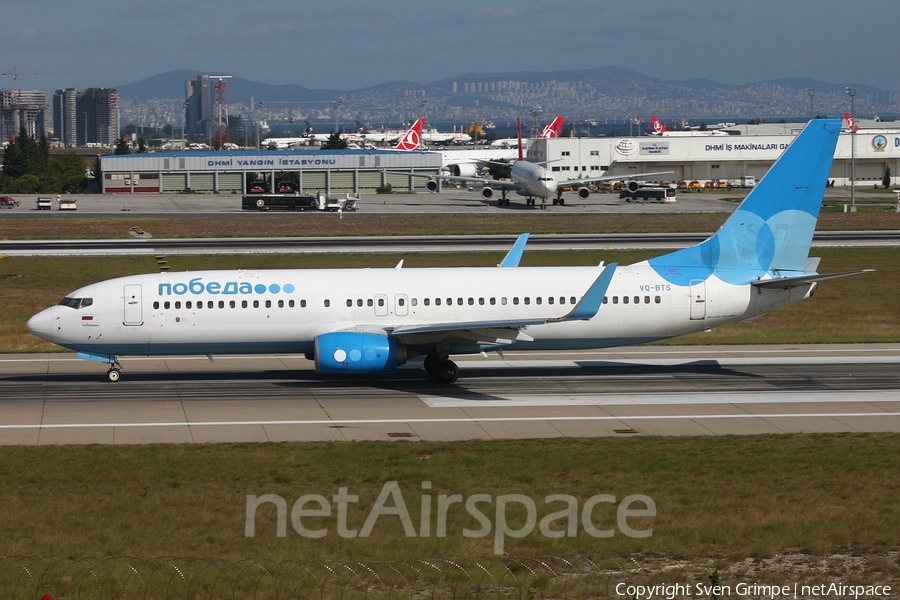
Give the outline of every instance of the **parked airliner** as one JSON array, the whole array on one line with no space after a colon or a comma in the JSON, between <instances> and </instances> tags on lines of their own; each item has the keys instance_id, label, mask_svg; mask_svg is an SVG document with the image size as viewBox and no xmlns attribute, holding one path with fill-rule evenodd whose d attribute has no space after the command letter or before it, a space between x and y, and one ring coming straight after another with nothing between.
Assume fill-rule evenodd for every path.
<instances>
[{"instance_id":1,"label":"parked airliner","mask_svg":"<svg viewBox=\"0 0 900 600\"><path fill-rule=\"evenodd\" d=\"M475 177L464 175L436 175L409 173L403 173L421 177L429 177L425 187L432 192L439 190L438 180L473 182L481 185L481 195L486 200L493 197L495 188L502 192L497 206L509 206L508 192L512 191L526 198L526 204L533 206L536 198L541 198L541 209L545 208L547 197L554 197L553 205L564 205L565 201L562 197L562 191L566 188L575 187L579 198L586 199L591 194L586 185L590 183L671 173L672 171L568 179L561 181L557 180L551 169L546 168L543 163L535 163L524 160L524 151L522 142L521 121L518 121L519 140L518 159L511 164L510 180L501 180Z\"/></svg>"},{"instance_id":2,"label":"parked airliner","mask_svg":"<svg viewBox=\"0 0 900 600\"><path fill-rule=\"evenodd\" d=\"M303 353L314 362L318 374L371 376L390 373L415 356L424 356L424 369L441 382L454 382L459 374L451 355L507 350L567 350L611 347L669 338L749 319L809 297L819 281L854 273L816 274L818 259L807 257L842 122L838 119L813 119L716 233L698 245L627 266L612 264L589 267L519 267L528 234L523 234L497 268L424 268L358 269L236 270L144 274L102 281L72 292L58 304L31 317L26 327L37 336L78 352L80 357L109 364L108 380L120 380L119 356Z\"/></svg>"}]
</instances>

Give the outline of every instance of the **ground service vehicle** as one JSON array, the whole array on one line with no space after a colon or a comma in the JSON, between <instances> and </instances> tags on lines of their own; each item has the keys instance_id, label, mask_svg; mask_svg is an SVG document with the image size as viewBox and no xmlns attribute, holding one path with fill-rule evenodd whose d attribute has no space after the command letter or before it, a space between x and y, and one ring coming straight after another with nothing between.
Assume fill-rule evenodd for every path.
<instances>
[{"instance_id":1,"label":"ground service vehicle","mask_svg":"<svg viewBox=\"0 0 900 600\"><path fill-rule=\"evenodd\" d=\"M660 203L669 203L677 201L677 190L671 187L653 186L639 186L635 189L628 187L620 192L619 198L624 199L628 202L635 201L650 201Z\"/></svg>"},{"instance_id":2,"label":"ground service vehicle","mask_svg":"<svg viewBox=\"0 0 900 600\"><path fill-rule=\"evenodd\" d=\"M39 197L36 202L36 210L52 210L52 199L48 197Z\"/></svg>"},{"instance_id":3,"label":"ground service vehicle","mask_svg":"<svg viewBox=\"0 0 900 600\"><path fill-rule=\"evenodd\" d=\"M77 210L77 200L73 198L66 198L59 200L58 210L62 210L73 211Z\"/></svg>"},{"instance_id":4,"label":"ground service vehicle","mask_svg":"<svg viewBox=\"0 0 900 600\"><path fill-rule=\"evenodd\" d=\"M20 202L16 200L9 196L2 196L0 199L0 207L9 208L11 209L20 205Z\"/></svg>"}]
</instances>

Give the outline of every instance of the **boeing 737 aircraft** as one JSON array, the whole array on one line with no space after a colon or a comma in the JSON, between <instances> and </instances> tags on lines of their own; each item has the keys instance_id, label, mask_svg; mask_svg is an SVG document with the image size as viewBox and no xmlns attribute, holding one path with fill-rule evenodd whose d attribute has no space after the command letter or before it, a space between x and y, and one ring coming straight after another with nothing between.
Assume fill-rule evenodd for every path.
<instances>
[{"instance_id":1,"label":"boeing 737 aircraft","mask_svg":"<svg viewBox=\"0 0 900 600\"><path fill-rule=\"evenodd\" d=\"M807 257L842 122L838 119L813 119L716 233L698 245L627 266L612 264L589 267L519 267L527 235L523 234L497 268L350 269L248 270L145 274L102 281L72 292L58 304L31 317L26 327L37 336L78 352L80 357L110 364L107 375L110 381L120 380L119 356L300 353L315 361L315 370L320 374L370 376L391 373L414 356L424 356L424 369L441 382L454 382L459 374L451 355L520 350L567 350L612 347L670 338L752 318L809 297L819 281L854 273L816 274L817 259Z\"/></svg>"}]
</instances>

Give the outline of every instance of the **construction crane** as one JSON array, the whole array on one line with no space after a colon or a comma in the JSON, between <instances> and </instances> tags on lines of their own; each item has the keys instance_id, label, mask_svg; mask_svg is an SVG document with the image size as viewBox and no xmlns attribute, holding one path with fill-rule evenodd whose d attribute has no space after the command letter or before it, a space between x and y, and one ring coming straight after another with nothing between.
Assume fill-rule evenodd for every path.
<instances>
[{"instance_id":1,"label":"construction crane","mask_svg":"<svg viewBox=\"0 0 900 600\"><path fill-rule=\"evenodd\" d=\"M16 105L20 105L20 91L18 85L18 77L21 75L25 76L44 75L71 74L68 72L32 71L19 71L15 66L11 72L0 72L0 76L13 76L13 89L14 101ZM19 108L18 106L13 108Z\"/></svg>"}]
</instances>

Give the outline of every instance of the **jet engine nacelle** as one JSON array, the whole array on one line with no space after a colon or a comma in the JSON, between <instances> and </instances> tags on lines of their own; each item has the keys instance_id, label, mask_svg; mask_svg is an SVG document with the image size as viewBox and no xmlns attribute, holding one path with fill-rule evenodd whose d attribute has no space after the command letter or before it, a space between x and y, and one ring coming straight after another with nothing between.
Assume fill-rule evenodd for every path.
<instances>
[{"instance_id":1,"label":"jet engine nacelle","mask_svg":"<svg viewBox=\"0 0 900 600\"><path fill-rule=\"evenodd\" d=\"M454 164L448 166L452 175L460 177L471 177L477 175L477 169L475 164L467 163L460 164Z\"/></svg>"},{"instance_id":2,"label":"jet engine nacelle","mask_svg":"<svg viewBox=\"0 0 900 600\"><path fill-rule=\"evenodd\" d=\"M316 372L322 374L357 374L361 375L393 373L399 365L406 363L406 349L393 338L379 334L352 331L331 333L320 335L315 338L315 364Z\"/></svg>"},{"instance_id":3,"label":"jet engine nacelle","mask_svg":"<svg viewBox=\"0 0 900 600\"><path fill-rule=\"evenodd\" d=\"M426 184L426 189L431 192L436 192L438 189L438 184L437 180L429 179Z\"/></svg>"},{"instance_id":4,"label":"jet engine nacelle","mask_svg":"<svg viewBox=\"0 0 900 600\"><path fill-rule=\"evenodd\" d=\"M481 193L482 197L487 200L491 199L493 196L493 192L492 188L486 186L482 188Z\"/></svg>"},{"instance_id":5,"label":"jet engine nacelle","mask_svg":"<svg viewBox=\"0 0 900 600\"><path fill-rule=\"evenodd\" d=\"M640 184L634 180L629 180L625 185L626 191L633 193L637 192L640 188Z\"/></svg>"},{"instance_id":6,"label":"jet engine nacelle","mask_svg":"<svg viewBox=\"0 0 900 600\"><path fill-rule=\"evenodd\" d=\"M586 187L579 187L577 191L577 194L580 199L584 200L588 198L590 194L590 190Z\"/></svg>"}]
</instances>

